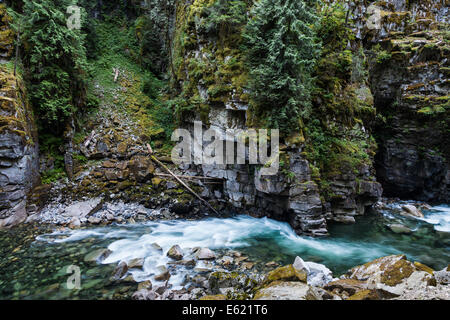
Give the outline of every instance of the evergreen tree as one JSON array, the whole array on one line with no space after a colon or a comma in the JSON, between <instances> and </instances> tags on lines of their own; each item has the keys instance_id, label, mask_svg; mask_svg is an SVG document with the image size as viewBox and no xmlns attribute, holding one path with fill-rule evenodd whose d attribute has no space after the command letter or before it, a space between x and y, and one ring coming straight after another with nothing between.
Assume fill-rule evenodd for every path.
<instances>
[{"instance_id":1,"label":"evergreen tree","mask_svg":"<svg viewBox=\"0 0 450 320\"><path fill-rule=\"evenodd\" d=\"M249 70L249 88L251 92L251 101L250 105L253 116L257 119L267 119L265 125L274 128L279 128L283 134L289 134L292 130L299 129L299 117L307 117L310 113L310 93L312 86L311 74L313 70L319 46L316 42L312 26L317 23L315 0L308 1L302 0L260 0L253 8L244 35L245 46L247 53L247 62Z\"/></svg>"},{"instance_id":2,"label":"evergreen tree","mask_svg":"<svg viewBox=\"0 0 450 320\"><path fill-rule=\"evenodd\" d=\"M67 26L67 19L70 15L67 11L68 6L72 5L74 1L66 0L24 0L23 11L20 20L24 23L21 27L24 50L24 64L28 72L27 78L30 89L31 99L43 126L55 132L59 132L62 128L63 123L79 108L83 105L86 90L85 85L86 55L84 45L84 37L80 30L70 30Z\"/></svg>"}]
</instances>

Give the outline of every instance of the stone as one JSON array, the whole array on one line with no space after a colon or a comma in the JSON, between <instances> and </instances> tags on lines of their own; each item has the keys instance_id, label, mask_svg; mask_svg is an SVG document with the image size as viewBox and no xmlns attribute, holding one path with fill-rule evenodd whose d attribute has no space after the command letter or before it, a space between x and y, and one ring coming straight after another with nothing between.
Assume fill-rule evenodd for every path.
<instances>
[{"instance_id":1,"label":"stone","mask_svg":"<svg viewBox=\"0 0 450 320\"><path fill-rule=\"evenodd\" d=\"M440 271L436 271L434 272L434 276L436 280L439 284L448 285L450 284L450 272L448 267Z\"/></svg>"},{"instance_id":2,"label":"stone","mask_svg":"<svg viewBox=\"0 0 450 320\"><path fill-rule=\"evenodd\" d=\"M167 253L167 256L175 260L182 260L183 258L183 253L180 247L181 246L175 245L171 247Z\"/></svg>"},{"instance_id":3,"label":"stone","mask_svg":"<svg viewBox=\"0 0 450 320\"><path fill-rule=\"evenodd\" d=\"M162 251L163 251L162 247L157 243L153 243L151 244L152 248L154 248L155 250Z\"/></svg>"},{"instance_id":4,"label":"stone","mask_svg":"<svg viewBox=\"0 0 450 320\"><path fill-rule=\"evenodd\" d=\"M309 290L310 286L305 283L301 282L294 282L288 281L286 282L276 281L263 288L256 291L253 300L307 300Z\"/></svg>"},{"instance_id":5,"label":"stone","mask_svg":"<svg viewBox=\"0 0 450 320\"><path fill-rule=\"evenodd\" d=\"M67 216L81 218L86 218L100 210L103 206L103 199L101 198L94 198L86 201L76 202L65 208L63 215Z\"/></svg>"},{"instance_id":6,"label":"stone","mask_svg":"<svg viewBox=\"0 0 450 320\"><path fill-rule=\"evenodd\" d=\"M225 295L221 294L216 294L218 295L207 295L200 298L199 300L209 301L220 300L227 300Z\"/></svg>"},{"instance_id":7,"label":"stone","mask_svg":"<svg viewBox=\"0 0 450 320\"><path fill-rule=\"evenodd\" d=\"M210 293L217 294L221 294L221 289L228 288L233 288L237 290L243 291L247 291L251 290L256 287L257 281L251 277L243 273L222 271L218 271L210 273L208 280L208 288Z\"/></svg>"},{"instance_id":8,"label":"stone","mask_svg":"<svg viewBox=\"0 0 450 320\"><path fill-rule=\"evenodd\" d=\"M324 289L331 292L341 295L345 294L347 296L351 296L355 294L360 291L366 290L368 286L366 282L358 280L352 279L341 279L334 281L330 282L324 286Z\"/></svg>"},{"instance_id":9,"label":"stone","mask_svg":"<svg viewBox=\"0 0 450 320\"><path fill-rule=\"evenodd\" d=\"M376 259L363 265L352 268L347 274L349 279L364 280L370 283L371 282L379 282L390 286L394 286L400 283L414 272L415 268L411 262L407 261L405 255L394 255Z\"/></svg>"},{"instance_id":10,"label":"stone","mask_svg":"<svg viewBox=\"0 0 450 320\"><path fill-rule=\"evenodd\" d=\"M146 290L151 290L152 288L152 282L149 280L145 280L147 281L141 282L138 284L138 291L145 289Z\"/></svg>"},{"instance_id":11,"label":"stone","mask_svg":"<svg viewBox=\"0 0 450 320\"><path fill-rule=\"evenodd\" d=\"M307 266L309 271L307 273L307 283L312 286L322 287L326 285L328 283L333 280L333 275L331 271L325 265L313 262L306 262L306 266Z\"/></svg>"},{"instance_id":12,"label":"stone","mask_svg":"<svg viewBox=\"0 0 450 320\"><path fill-rule=\"evenodd\" d=\"M229 256L223 256L219 261L218 259L218 263L219 263L225 266L229 266L233 264L234 262L233 258Z\"/></svg>"},{"instance_id":13,"label":"stone","mask_svg":"<svg viewBox=\"0 0 450 320\"><path fill-rule=\"evenodd\" d=\"M200 248L196 253L196 258L199 260L212 260L216 258L216 254L211 250L208 248Z\"/></svg>"},{"instance_id":14,"label":"stone","mask_svg":"<svg viewBox=\"0 0 450 320\"><path fill-rule=\"evenodd\" d=\"M307 282L307 275L306 271L302 270L299 271L294 268L293 265L288 265L286 266L280 267L268 273L265 280L266 283L279 280L284 281L296 281Z\"/></svg>"},{"instance_id":15,"label":"stone","mask_svg":"<svg viewBox=\"0 0 450 320\"><path fill-rule=\"evenodd\" d=\"M111 278L112 280L116 281L121 279L126 275L128 271L128 267L126 263L125 262L121 262L115 269Z\"/></svg>"},{"instance_id":16,"label":"stone","mask_svg":"<svg viewBox=\"0 0 450 320\"><path fill-rule=\"evenodd\" d=\"M102 248L93 251L84 256L84 261L87 262L101 262L105 259L113 252L108 249Z\"/></svg>"},{"instance_id":17,"label":"stone","mask_svg":"<svg viewBox=\"0 0 450 320\"><path fill-rule=\"evenodd\" d=\"M155 276L154 279L157 281L166 281L170 279L171 275L169 272L170 271L165 271L160 274Z\"/></svg>"},{"instance_id":18,"label":"stone","mask_svg":"<svg viewBox=\"0 0 450 320\"><path fill-rule=\"evenodd\" d=\"M135 300L155 300L157 299L159 295L157 295L154 291L150 290L142 289L140 290L139 290L132 295L132 299Z\"/></svg>"},{"instance_id":19,"label":"stone","mask_svg":"<svg viewBox=\"0 0 450 320\"><path fill-rule=\"evenodd\" d=\"M303 271L307 273L310 271L304 260L298 256L297 256L294 261L293 266L297 271Z\"/></svg>"},{"instance_id":20,"label":"stone","mask_svg":"<svg viewBox=\"0 0 450 320\"><path fill-rule=\"evenodd\" d=\"M434 274L434 270L431 268L421 263L416 261L415 263L414 261L414 265L418 270L427 272L428 273L432 275Z\"/></svg>"},{"instance_id":21,"label":"stone","mask_svg":"<svg viewBox=\"0 0 450 320\"><path fill-rule=\"evenodd\" d=\"M100 224L102 220L101 219L101 218L90 216L92 217L90 217L86 220L91 224Z\"/></svg>"},{"instance_id":22,"label":"stone","mask_svg":"<svg viewBox=\"0 0 450 320\"><path fill-rule=\"evenodd\" d=\"M265 266L270 268L274 268L279 266L279 265L278 263L274 261L271 261L267 263L266 262Z\"/></svg>"},{"instance_id":23,"label":"stone","mask_svg":"<svg viewBox=\"0 0 450 320\"><path fill-rule=\"evenodd\" d=\"M347 300L381 300L381 298L379 295L376 290L362 290L349 297Z\"/></svg>"},{"instance_id":24,"label":"stone","mask_svg":"<svg viewBox=\"0 0 450 320\"><path fill-rule=\"evenodd\" d=\"M419 218L423 218L424 216L422 212L416 207L412 205L403 205L402 208L403 210L399 213L402 215L410 217Z\"/></svg>"},{"instance_id":25,"label":"stone","mask_svg":"<svg viewBox=\"0 0 450 320\"><path fill-rule=\"evenodd\" d=\"M142 268L144 264L145 259L143 258L136 258L127 262L127 263L129 269L136 268Z\"/></svg>"},{"instance_id":26,"label":"stone","mask_svg":"<svg viewBox=\"0 0 450 320\"><path fill-rule=\"evenodd\" d=\"M412 233L412 230L409 228L401 224L390 224L392 225L388 225L389 229L393 232L397 234L407 234L407 235Z\"/></svg>"}]
</instances>

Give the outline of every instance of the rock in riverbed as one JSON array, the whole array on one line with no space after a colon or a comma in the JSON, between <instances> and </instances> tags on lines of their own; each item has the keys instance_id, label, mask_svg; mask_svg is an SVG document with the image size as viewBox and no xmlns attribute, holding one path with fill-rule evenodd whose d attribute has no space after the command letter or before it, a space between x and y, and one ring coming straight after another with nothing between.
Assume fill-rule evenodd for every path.
<instances>
[{"instance_id":1,"label":"rock in riverbed","mask_svg":"<svg viewBox=\"0 0 450 320\"><path fill-rule=\"evenodd\" d=\"M412 232L413 231L409 228L401 224L392 224L387 227L393 232L397 234L411 234Z\"/></svg>"},{"instance_id":2,"label":"rock in riverbed","mask_svg":"<svg viewBox=\"0 0 450 320\"><path fill-rule=\"evenodd\" d=\"M212 260L216 258L216 254L211 250L208 248L201 248L196 251L196 256L198 260Z\"/></svg>"},{"instance_id":3,"label":"rock in riverbed","mask_svg":"<svg viewBox=\"0 0 450 320\"><path fill-rule=\"evenodd\" d=\"M171 247L167 253L167 256L173 259L178 261L183 259L183 254L181 249L179 245L175 245Z\"/></svg>"},{"instance_id":4,"label":"rock in riverbed","mask_svg":"<svg viewBox=\"0 0 450 320\"><path fill-rule=\"evenodd\" d=\"M402 210L400 213L401 215L409 217L419 218L423 218L424 216L422 212L416 207L412 205L404 205L403 207L402 205Z\"/></svg>"}]
</instances>

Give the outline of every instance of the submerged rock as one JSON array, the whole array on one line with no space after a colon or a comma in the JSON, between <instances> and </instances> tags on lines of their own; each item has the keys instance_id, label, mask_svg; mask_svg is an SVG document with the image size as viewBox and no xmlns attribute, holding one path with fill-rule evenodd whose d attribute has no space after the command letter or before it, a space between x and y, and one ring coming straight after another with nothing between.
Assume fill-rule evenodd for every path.
<instances>
[{"instance_id":1,"label":"submerged rock","mask_svg":"<svg viewBox=\"0 0 450 320\"><path fill-rule=\"evenodd\" d=\"M412 232L413 231L409 228L401 224L392 224L387 227L393 232L397 234L411 234Z\"/></svg>"},{"instance_id":2,"label":"submerged rock","mask_svg":"<svg viewBox=\"0 0 450 320\"><path fill-rule=\"evenodd\" d=\"M113 252L108 249L98 249L89 253L84 257L84 261L87 262L100 262L107 258L107 257Z\"/></svg>"}]
</instances>

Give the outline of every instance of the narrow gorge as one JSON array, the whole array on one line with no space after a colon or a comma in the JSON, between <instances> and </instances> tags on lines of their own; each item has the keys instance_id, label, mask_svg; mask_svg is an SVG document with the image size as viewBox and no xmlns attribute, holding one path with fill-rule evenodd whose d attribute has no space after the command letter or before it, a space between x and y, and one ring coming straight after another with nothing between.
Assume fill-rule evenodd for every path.
<instances>
[{"instance_id":1,"label":"narrow gorge","mask_svg":"<svg viewBox=\"0 0 450 320\"><path fill-rule=\"evenodd\" d=\"M385 1L303 0L173 0L117 1L22 0L0 2L0 106L0 299L248 300L253 299L286 300L450 300L450 190L449 107L450 33L448 0L389 0ZM254 130L280 131L277 175L263 174L273 159L255 165L251 160L251 137L245 138L244 163L238 163L239 142L227 133ZM193 163L174 164L175 129L190 133ZM195 150L209 150L218 139L234 152L224 149L225 162L212 164L199 161ZM65 280L74 266L81 271L81 286L71 290ZM195 139L199 123L203 131L214 129L214 139Z\"/></svg>"}]
</instances>

